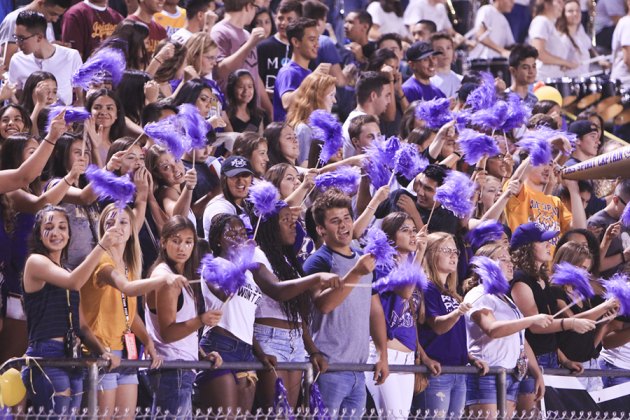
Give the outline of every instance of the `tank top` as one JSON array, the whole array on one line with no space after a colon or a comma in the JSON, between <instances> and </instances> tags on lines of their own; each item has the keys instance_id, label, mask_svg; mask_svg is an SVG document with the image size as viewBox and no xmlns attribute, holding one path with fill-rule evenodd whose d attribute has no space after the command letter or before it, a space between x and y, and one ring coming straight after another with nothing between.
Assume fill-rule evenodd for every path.
<instances>
[{"instance_id":1,"label":"tank top","mask_svg":"<svg viewBox=\"0 0 630 420\"><path fill-rule=\"evenodd\" d=\"M145 303L145 317L147 332L154 342L158 354L168 361L178 360L193 361L198 361L198 344L197 331L194 331L189 335L177 341L166 343L161 336L159 326L158 317ZM183 296L183 302L182 307L178 309L175 321L178 323L187 321L197 316L197 312L194 298L188 289L182 289L180 296ZM174 274L166 263L161 263L153 270L152 275L159 274Z\"/></svg>"},{"instance_id":2,"label":"tank top","mask_svg":"<svg viewBox=\"0 0 630 420\"><path fill-rule=\"evenodd\" d=\"M72 314L72 326L78 336L79 332L79 304L80 296L78 291L71 291L53 285L49 283L45 283L44 287L40 290L32 293L24 293L24 300L27 323L29 342L44 340L60 337L64 337L70 326L69 320L68 295Z\"/></svg>"}]
</instances>

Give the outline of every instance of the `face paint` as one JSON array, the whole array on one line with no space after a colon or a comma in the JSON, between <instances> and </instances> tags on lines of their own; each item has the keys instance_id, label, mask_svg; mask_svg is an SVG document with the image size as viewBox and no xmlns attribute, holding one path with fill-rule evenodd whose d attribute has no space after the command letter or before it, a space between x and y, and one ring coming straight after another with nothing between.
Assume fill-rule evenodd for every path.
<instances>
[{"instance_id":1,"label":"face paint","mask_svg":"<svg viewBox=\"0 0 630 420\"><path fill-rule=\"evenodd\" d=\"M43 235L46 238L50 235L51 229L48 228L44 230Z\"/></svg>"},{"instance_id":2,"label":"face paint","mask_svg":"<svg viewBox=\"0 0 630 420\"><path fill-rule=\"evenodd\" d=\"M46 223L52 223L53 217L54 217L52 213L52 212L48 214L46 219Z\"/></svg>"},{"instance_id":3,"label":"face paint","mask_svg":"<svg viewBox=\"0 0 630 420\"><path fill-rule=\"evenodd\" d=\"M108 220L116 218L117 215L117 211L113 211L108 215L107 220Z\"/></svg>"}]
</instances>

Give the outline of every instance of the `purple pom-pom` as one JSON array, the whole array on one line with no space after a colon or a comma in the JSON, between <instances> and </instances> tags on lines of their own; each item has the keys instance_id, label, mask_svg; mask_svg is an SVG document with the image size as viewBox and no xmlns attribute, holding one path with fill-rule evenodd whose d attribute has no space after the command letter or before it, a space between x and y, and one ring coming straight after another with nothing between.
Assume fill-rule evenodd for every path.
<instances>
[{"instance_id":1,"label":"purple pom-pom","mask_svg":"<svg viewBox=\"0 0 630 420\"><path fill-rule=\"evenodd\" d=\"M436 130L440 128L444 125L453 120L454 117L450 110L450 100L447 98L438 98L428 101L424 101L417 105L416 110L416 118L423 120L430 129Z\"/></svg>"},{"instance_id":2,"label":"purple pom-pom","mask_svg":"<svg viewBox=\"0 0 630 420\"><path fill-rule=\"evenodd\" d=\"M630 315L630 283L629 285L627 276L621 273L617 273L602 283L607 291L604 295L605 299L610 299L614 298L618 300L620 306L619 309L619 315L626 316Z\"/></svg>"},{"instance_id":3,"label":"purple pom-pom","mask_svg":"<svg viewBox=\"0 0 630 420\"><path fill-rule=\"evenodd\" d=\"M373 289L380 293L397 290L411 285L415 285L417 289L422 290L426 289L428 282L427 278L421 266L415 263L411 260L406 260L397 266L386 276L376 281L373 285Z\"/></svg>"},{"instance_id":4,"label":"purple pom-pom","mask_svg":"<svg viewBox=\"0 0 630 420\"><path fill-rule=\"evenodd\" d=\"M429 163L425 157L420 155L416 146L408 143L403 143L395 154L394 164L394 172L402 175L409 179L414 179L417 175L425 170Z\"/></svg>"},{"instance_id":5,"label":"purple pom-pom","mask_svg":"<svg viewBox=\"0 0 630 420\"><path fill-rule=\"evenodd\" d=\"M279 197L279 190L270 182L265 180L261 180L250 186L248 199L254 206L254 212L256 216L264 218L264 219L276 213L276 203Z\"/></svg>"},{"instance_id":6,"label":"purple pom-pom","mask_svg":"<svg viewBox=\"0 0 630 420\"><path fill-rule=\"evenodd\" d=\"M526 124L529 118L531 111L517 95L513 93L509 93L507 97L507 117L501 127L502 130L509 131L519 128L525 124Z\"/></svg>"},{"instance_id":7,"label":"purple pom-pom","mask_svg":"<svg viewBox=\"0 0 630 420\"><path fill-rule=\"evenodd\" d=\"M462 129L457 140L460 148L464 154L464 161L470 165L476 165L484 157L493 157L501 153L494 138L471 129Z\"/></svg>"},{"instance_id":8,"label":"purple pom-pom","mask_svg":"<svg viewBox=\"0 0 630 420\"><path fill-rule=\"evenodd\" d=\"M191 149L189 141L180 120L174 115L155 122L147 124L144 128L144 132L150 137L154 139L156 143L165 148L168 149L175 159L181 159L184 153Z\"/></svg>"},{"instance_id":9,"label":"purple pom-pom","mask_svg":"<svg viewBox=\"0 0 630 420\"><path fill-rule=\"evenodd\" d=\"M630 227L630 205L626 205L623 211L620 219L622 226L627 228Z\"/></svg>"},{"instance_id":10,"label":"purple pom-pom","mask_svg":"<svg viewBox=\"0 0 630 420\"><path fill-rule=\"evenodd\" d=\"M112 85L116 86L120 83L123 73L126 68L126 60L122 51L112 48L105 48L94 53L72 76L72 85L76 87L80 87L85 90L89 90L94 80L95 76L105 73L112 78Z\"/></svg>"},{"instance_id":11,"label":"purple pom-pom","mask_svg":"<svg viewBox=\"0 0 630 420\"><path fill-rule=\"evenodd\" d=\"M363 167L370 180L371 185L376 189L388 184L391 174L390 169L390 165L393 166L395 151L390 160L388 150L393 149L393 147L390 148L386 147L388 142L395 138L393 137L386 142L381 140L374 140L370 146L366 148L365 153L367 155L363 162ZM389 144L393 146L393 141Z\"/></svg>"},{"instance_id":12,"label":"purple pom-pom","mask_svg":"<svg viewBox=\"0 0 630 420\"><path fill-rule=\"evenodd\" d=\"M317 383L312 383L311 387L309 399L309 406L310 412L309 414L313 416L313 420L332 420L325 405L320 391Z\"/></svg>"},{"instance_id":13,"label":"purple pom-pom","mask_svg":"<svg viewBox=\"0 0 630 420\"><path fill-rule=\"evenodd\" d=\"M497 99L493 75L487 72L482 72L482 82L479 87L478 87L469 94L466 101L466 105L474 111L491 108L495 103Z\"/></svg>"},{"instance_id":14,"label":"purple pom-pom","mask_svg":"<svg viewBox=\"0 0 630 420\"><path fill-rule=\"evenodd\" d=\"M470 122L473 126L481 128L485 130L496 130L501 129L508 116L508 105L503 101L497 101L491 108L485 109L480 109L471 115Z\"/></svg>"},{"instance_id":15,"label":"purple pom-pom","mask_svg":"<svg viewBox=\"0 0 630 420\"><path fill-rule=\"evenodd\" d=\"M334 187L351 196L357 192L361 176L360 169L356 167L343 166L332 172L324 173L315 177L315 186L322 192Z\"/></svg>"},{"instance_id":16,"label":"purple pom-pom","mask_svg":"<svg viewBox=\"0 0 630 420\"><path fill-rule=\"evenodd\" d=\"M51 106L49 110L46 128L46 131L49 131L53 120L56 117L65 109L64 120L66 124L71 124L77 122L82 122L89 118L91 115L89 111L82 107Z\"/></svg>"},{"instance_id":17,"label":"purple pom-pom","mask_svg":"<svg viewBox=\"0 0 630 420\"><path fill-rule=\"evenodd\" d=\"M195 149L204 148L206 145L207 139L206 137L210 128L209 123L203 118L195 105L187 103L184 103L178 107L178 116L181 122L183 128L190 141L191 147Z\"/></svg>"},{"instance_id":18,"label":"purple pom-pom","mask_svg":"<svg viewBox=\"0 0 630 420\"><path fill-rule=\"evenodd\" d=\"M388 239L386 235L380 228L373 226L366 232L365 237L366 245L363 252L371 254L375 257L377 267L388 268L392 267L394 263L394 258L397 254L397 252Z\"/></svg>"},{"instance_id":19,"label":"purple pom-pom","mask_svg":"<svg viewBox=\"0 0 630 420\"><path fill-rule=\"evenodd\" d=\"M486 244L492 242L500 240L503 237L504 231L503 225L495 220L487 220L480 223L467 234L466 238L474 252Z\"/></svg>"},{"instance_id":20,"label":"purple pom-pom","mask_svg":"<svg viewBox=\"0 0 630 420\"><path fill-rule=\"evenodd\" d=\"M552 159L552 151L549 142L544 138L539 135L537 135L530 131L515 145L527 151L531 159L532 166L537 166L546 165L550 163Z\"/></svg>"},{"instance_id":21,"label":"purple pom-pom","mask_svg":"<svg viewBox=\"0 0 630 420\"><path fill-rule=\"evenodd\" d=\"M480 277L484 290L487 294L498 295L504 295L508 293L510 289L509 284L505 276L498 263L485 256L476 256L471 259L471 263L473 266L473 271Z\"/></svg>"},{"instance_id":22,"label":"purple pom-pom","mask_svg":"<svg viewBox=\"0 0 630 420\"><path fill-rule=\"evenodd\" d=\"M295 419L293 412L288 400L288 393L282 379L279 377L276 379L275 386L274 411L277 416L290 420Z\"/></svg>"},{"instance_id":23,"label":"purple pom-pom","mask_svg":"<svg viewBox=\"0 0 630 420\"><path fill-rule=\"evenodd\" d=\"M95 165L90 165L87 169L85 174L93 189L101 199L108 199L112 200L116 203L117 207L122 208L133 201L136 188L129 176L118 176L104 169L100 169Z\"/></svg>"},{"instance_id":24,"label":"purple pom-pom","mask_svg":"<svg viewBox=\"0 0 630 420\"><path fill-rule=\"evenodd\" d=\"M336 118L329 112L320 109L313 112L310 117L310 124L314 138L324 142L319 158L320 161L325 164L336 154L343 145L342 126Z\"/></svg>"},{"instance_id":25,"label":"purple pom-pom","mask_svg":"<svg viewBox=\"0 0 630 420\"><path fill-rule=\"evenodd\" d=\"M216 258L211 254L208 254L202 259L200 264L199 273L204 281L217 287L229 296L235 294L246 282L245 272L241 270L232 262L222 258Z\"/></svg>"},{"instance_id":26,"label":"purple pom-pom","mask_svg":"<svg viewBox=\"0 0 630 420\"><path fill-rule=\"evenodd\" d=\"M395 136L391 136L391 137L381 143L377 143L377 147L383 147L383 152L382 156L385 162L392 162L387 166L392 170L394 165L393 163L395 158L396 153L401 146L401 142L399 138Z\"/></svg>"},{"instance_id":27,"label":"purple pom-pom","mask_svg":"<svg viewBox=\"0 0 630 420\"><path fill-rule=\"evenodd\" d=\"M595 294L589 280L590 280L590 275L585 269L575 266L567 262L562 262L554 266L554 271L551 277L551 283L558 286L568 285L573 287L574 292L579 295L582 299L592 298Z\"/></svg>"},{"instance_id":28,"label":"purple pom-pom","mask_svg":"<svg viewBox=\"0 0 630 420\"><path fill-rule=\"evenodd\" d=\"M444 208L450 211L457 217L462 219L470 216L474 210L473 199L475 191L475 185L467 176L460 172L451 170L447 176L443 184L436 189L435 198Z\"/></svg>"}]
</instances>

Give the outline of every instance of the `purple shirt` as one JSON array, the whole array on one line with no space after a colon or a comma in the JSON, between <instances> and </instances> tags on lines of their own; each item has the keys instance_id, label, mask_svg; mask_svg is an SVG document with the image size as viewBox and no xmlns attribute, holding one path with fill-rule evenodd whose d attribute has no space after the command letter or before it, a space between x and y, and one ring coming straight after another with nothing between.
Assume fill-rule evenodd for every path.
<instances>
[{"instance_id":1,"label":"purple shirt","mask_svg":"<svg viewBox=\"0 0 630 420\"><path fill-rule=\"evenodd\" d=\"M224 59L235 53L248 41L250 34L247 30L235 26L229 22L222 20L212 27L211 33L211 37L218 47L217 63L219 63ZM259 78L258 66L257 49L252 48L240 68L247 70L250 72L254 81L254 87L258 90L257 82ZM214 80L217 81L222 91L226 91L227 79L218 79L218 66L214 67ZM257 92L259 98L266 92Z\"/></svg>"},{"instance_id":2,"label":"purple shirt","mask_svg":"<svg viewBox=\"0 0 630 420\"><path fill-rule=\"evenodd\" d=\"M397 339L403 344L411 350L416 350L416 329L414 317L409 307L409 301L405 302L399 295L393 292L386 292L379 295L382 304L386 322L387 336L388 340ZM418 308L417 303L412 306Z\"/></svg>"},{"instance_id":3,"label":"purple shirt","mask_svg":"<svg viewBox=\"0 0 630 420\"><path fill-rule=\"evenodd\" d=\"M287 65L283 66L279 71L275 80L273 101L274 121L283 122L286 117L286 111L283 107L281 97L286 93L294 91L299 87L301 83L311 72L309 69L304 69L292 60Z\"/></svg>"},{"instance_id":4,"label":"purple shirt","mask_svg":"<svg viewBox=\"0 0 630 420\"><path fill-rule=\"evenodd\" d=\"M417 100L421 100L426 101L438 98L445 98L445 94L432 84L424 85L426 84L420 83L415 77L411 77L403 83L402 88L404 94L407 99L410 103Z\"/></svg>"}]
</instances>

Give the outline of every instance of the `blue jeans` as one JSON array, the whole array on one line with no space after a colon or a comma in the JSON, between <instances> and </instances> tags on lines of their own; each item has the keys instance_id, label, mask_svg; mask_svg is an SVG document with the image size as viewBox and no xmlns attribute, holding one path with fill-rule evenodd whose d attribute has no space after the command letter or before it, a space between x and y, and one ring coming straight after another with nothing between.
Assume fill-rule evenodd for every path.
<instances>
[{"instance_id":1,"label":"blue jeans","mask_svg":"<svg viewBox=\"0 0 630 420\"><path fill-rule=\"evenodd\" d=\"M625 383L630 382L630 377L606 377L602 377L603 384L605 388ZM621 370L621 368L617 367L601 358L597 361L599 361L599 368L605 370Z\"/></svg>"},{"instance_id":2,"label":"blue jeans","mask_svg":"<svg viewBox=\"0 0 630 420\"><path fill-rule=\"evenodd\" d=\"M477 404L497 404L497 394L496 375L491 375L480 376L478 375L468 375L467 377L466 406ZM517 401L517 395L520 383L513 375L508 374L506 377L507 401Z\"/></svg>"},{"instance_id":3,"label":"blue jeans","mask_svg":"<svg viewBox=\"0 0 630 420\"><path fill-rule=\"evenodd\" d=\"M48 367L41 369L33 363L22 371L22 379L26 386L30 400L36 412L42 409L47 413L52 410L57 414L69 413L73 410L80 410L83 387L83 377L81 369L72 369ZM43 340L30 343L25 355L33 357L58 358L65 358L63 342L52 340Z\"/></svg>"},{"instance_id":4,"label":"blue jeans","mask_svg":"<svg viewBox=\"0 0 630 420\"><path fill-rule=\"evenodd\" d=\"M317 382L319 387L324 405L328 410L331 418L335 418L340 415L344 418L360 419L365 408L367 395L365 383L365 376L363 372L331 372L321 374Z\"/></svg>"},{"instance_id":5,"label":"blue jeans","mask_svg":"<svg viewBox=\"0 0 630 420\"><path fill-rule=\"evenodd\" d=\"M465 406L466 394L466 374L444 374L436 377L430 377L427 388L422 392L414 397L411 413L414 414L419 410L423 412L428 411L430 416L436 413L435 418L459 418Z\"/></svg>"},{"instance_id":6,"label":"blue jeans","mask_svg":"<svg viewBox=\"0 0 630 420\"><path fill-rule=\"evenodd\" d=\"M192 418L192 395L193 385L196 375L192 370L187 370L179 369L177 370L164 370L150 371L149 375L151 382L151 388L153 400L152 405L152 417L158 415L157 410L160 410L159 416L162 417L167 410L172 415L163 417L167 419L187 420Z\"/></svg>"}]
</instances>

